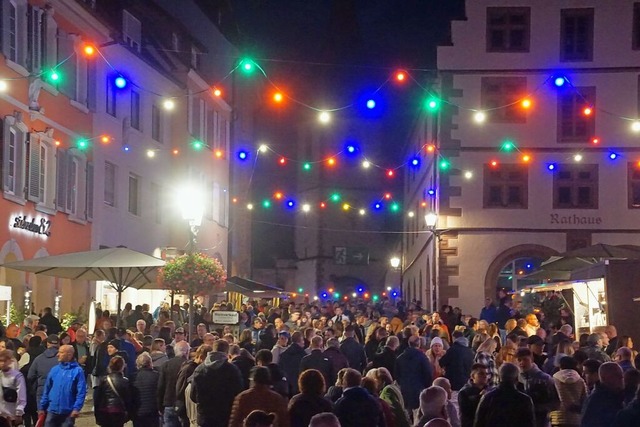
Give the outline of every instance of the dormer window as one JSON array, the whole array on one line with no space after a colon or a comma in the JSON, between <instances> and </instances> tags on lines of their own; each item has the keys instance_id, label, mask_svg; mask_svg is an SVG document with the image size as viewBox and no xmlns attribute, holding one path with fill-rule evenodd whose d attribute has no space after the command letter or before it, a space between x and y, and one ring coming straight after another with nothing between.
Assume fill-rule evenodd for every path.
<instances>
[{"instance_id":1,"label":"dormer window","mask_svg":"<svg viewBox=\"0 0 640 427\"><path fill-rule=\"evenodd\" d=\"M123 41L131 47L140 52L141 46L141 22L130 13L124 9L123 14L123 25L122 29Z\"/></svg>"}]
</instances>

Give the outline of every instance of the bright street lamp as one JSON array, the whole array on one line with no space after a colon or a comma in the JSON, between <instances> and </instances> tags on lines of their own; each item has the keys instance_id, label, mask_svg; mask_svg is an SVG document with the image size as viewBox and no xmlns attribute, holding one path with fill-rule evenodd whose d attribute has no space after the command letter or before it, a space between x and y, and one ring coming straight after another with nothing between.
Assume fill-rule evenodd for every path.
<instances>
[{"instance_id":1,"label":"bright street lamp","mask_svg":"<svg viewBox=\"0 0 640 427\"><path fill-rule=\"evenodd\" d=\"M391 267L395 269L399 268L400 264L401 261L399 257L392 257L390 260Z\"/></svg>"},{"instance_id":2,"label":"bright street lamp","mask_svg":"<svg viewBox=\"0 0 640 427\"><path fill-rule=\"evenodd\" d=\"M435 212L430 212L425 215L425 221L427 226L431 229L435 228L435 227L437 223L438 216Z\"/></svg>"}]
</instances>

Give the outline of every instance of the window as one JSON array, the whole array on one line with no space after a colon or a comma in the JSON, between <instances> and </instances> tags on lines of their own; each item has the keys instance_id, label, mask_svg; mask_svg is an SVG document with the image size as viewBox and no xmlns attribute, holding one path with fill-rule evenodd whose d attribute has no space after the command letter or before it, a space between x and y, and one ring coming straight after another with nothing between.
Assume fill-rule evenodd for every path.
<instances>
[{"instance_id":1,"label":"window","mask_svg":"<svg viewBox=\"0 0 640 427\"><path fill-rule=\"evenodd\" d=\"M96 61L87 61L86 64L87 64L86 99L86 105L91 111L95 111L97 105L96 101L97 91L97 80Z\"/></svg>"},{"instance_id":2,"label":"window","mask_svg":"<svg viewBox=\"0 0 640 427\"><path fill-rule=\"evenodd\" d=\"M151 192L150 194L152 199L151 203L153 210L155 222L157 224L161 224L162 220L162 194L160 185L156 183L151 183Z\"/></svg>"},{"instance_id":3,"label":"window","mask_svg":"<svg viewBox=\"0 0 640 427\"><path fill-rule=\"evenodd\" d=\"M593 40L594 12L594 8L580 8L578 9L563 9L561 12L560 57L561 61L593 61Z\"/></svg>"},{"instance_id":4,"label":"window","mask_svg":"<svg viewBox=\"0 0 640 427\"><path fill-rule=\"evenodd\" d=\"M206 142L208 146L213 148L217 148L215 144L215 126L214 122L215 118L214 115L214 111L210 109L207 109L206 114Z\"/></svg>"},{"instance_id":5,"label":"window","mask_svg":"<svg viewBox=\"0 0 640 427\"><path fill-rule=\"evenodd\" d=\"M530 40L530 7L489 7L487 10L487 33L486 35L488 52L528 52Z\"/></svg>"},{"instance_id":6,"label":"window","mask_svg":"<svg viewBox=\"0 0 640 427\"><path fill-rule=\"evenodd\" d=\"M131 126L136 129L140 131L140 94L133 89L131 92Z\"/></svg>"},{"instance_id":7,"label":"window","mask_svg":"<svg viewBox=\"0 0 640 427\"><path fill-rule=\"evenodd\" d=\"M554 209L573 209L577 208L592 209L598 209L598 165L585 165L563 164L557 166L554 176L553 199L553 205Z\"/></svg>"},{"instance_id":8,"label":"window","mask_svg":"<svg viewBox=\"0 0 640 427\"><path fill-rule=\"evenodd\" d=\"M141 30L141 22L126 10L123 10L123 30L122 28L123 38L124 42L139 52L140 52L141 46L142 31Z\"/></svg>"},{"instance_id":9,"label":"window","mask_svg":"<svg viewBox=\"0 0 640 427\"><path fill-rule=\"evenodd\" d=\"M75 54L75 38L72 33L68 33L58 28L57 35L57 46L58 52L57 63L61 65L57 66L61 71L62 78L56 82L58 89L66 96L73 100L77 100L78 96L77 90L78 74L78 55Z\"/></svg>"},{"instance_id":10,"label":"window","mask_svg":"<svg viewBox=\"0 0 640 427\"><path fill-rule=\"evenodd\" d=\"M498 166L484 165L484 208L512 208L524 209L528 208L528 170L526 166L517 164L499 164Z\"/></svg>"},{"instance_id":11,"label":"window","mask_svg":"<svg viewBox=\"0 0 640 427\"><path fill-rule=\"evenodd\" d=\"M129 213L138 216L140 215L139 204L139 177L133 174L129 174L129 182L128 209Z\"/></svg>"},{"instance_id":12,"label":"window","mask_svg":"<svg viewBox=\"0 0 640 427\"><path fill-rule=\"evenodd\" d=\"M527 94L527 81L525 77L483 77L481 81L481 104L483 109L489 111L488 117L491 122L498 123L526 123L526 111L516 102ZM507 107L503 107L511 103L515 104Z\"/></svg>"},{"instance_id":13,"label":"window","mask_svg":"<svg viewBox=\"0 0 640 427\"><path fill-rule=\"evenodd\" d=\"M47 165L47 149L46 145L42 144L40 145L39 164L39 201L46 201L47 173L48 172Z\"/></svg>"},{"instance_id":14,"label":"window","mask_svg":"<svg viewBox=\"0 0 640 427\"><path fill-rule=\"evenodd\" d=\"M637 209L640 208L640 166L636 163L628 162L628 207Z\"/></svg>"},{"instance_id":15,"label":"window","mask_svg":"<svg viewBox=\"0 0 640 427\"><path fill-rule=\"evenodd\" d=\"M17 50L18 43L17 38L18 32L17 5L12 1L8 1L8 36L9 44L8 48L9 55L9 59L14 62L17 62L18 55Z\"/></svg>"},{"instance_id":16,"label":"window","mask_svg":"<svg viewBox=\"0 0 640 427\"><path fill-rule=\"evenodd\" d=\"M596 92L595 87L577 87L570 90L558 91L558 140L561 142L589 142L595 133L595 109L591 108L595 104L596 98ZM590 107L590 114L586 115L584 111L586 107Z\"/></svg>"},{"instance_id":17,"label":"window","mask_svg":"<svg viewBox=\"0 0 640 427\"><path fill-rule=\"evenodd\" d=\"M161 112L158 106L154 104L152 107L152 137L155 141L162 142L162 129L161 116Z\"/></svg>"},{"instance_id":18,"label":"window","mask_svg":"<svg viewBox=\"0 0 640 427\"><path fill-rule=\"evenodd\" d=\"M71 157L68 163L67 167L67 173L66 196L67 196L66 211L72 215L76 215L77 213L78 180L78 161L75 157Z\"/></svg>"},{"instance_id":19,"label":"window","mask_svg":"<svg viewBox=\"0 0 640 427\"><path fill-rule=\"evenodd\" d=\"M8 160L7 177L8 179L6 180L5 191L15 194L16 189L17 155L16 138L16 134L15 130L11 129L9 133L8 151L7 162Z\"/></svg>"},{"instance_id":20,"label":"window","mask_svg":"<svg viewBox=\"0 0 640 427\"><path fill-rule=\"evenodd\" d=\"M116 91L111 82L107 78L106 86L107 84L106 93L106 112L112 116L116 117Z\"/></svg>"},{"instance_id":21,"label":"window","mask_svg":"<svg viewBox=\"0 0 640 427\"><path fill-rule=\"evenodd\" d=\"M640 3L634 3L633 13L632 34L632 48L635 50L640 50Z\"/></svg>"},{"instance_id":22,"label":"window","mask_svg":"<svg viewBox=\"0 0 640 427\"><path fill-rule=\"evenodd\" d=\"M104 186L104 203L109 206L116 207L116 178L117 174L116 165L110 162L106 161L105 163Z\"/></svg>"},{"instance_id":23,"label":"window","mask_svg":"<svg viewBox=\"0 0 640 427\"><path fill-rule=\"evenodd\" d=\"M43 65L46 61L46 15L43 9L42 9L29 5L27 9L27 48L28 52L27 59L27 68L32 72L37 72L41 70Z\"/></svg>"}]
</instances>

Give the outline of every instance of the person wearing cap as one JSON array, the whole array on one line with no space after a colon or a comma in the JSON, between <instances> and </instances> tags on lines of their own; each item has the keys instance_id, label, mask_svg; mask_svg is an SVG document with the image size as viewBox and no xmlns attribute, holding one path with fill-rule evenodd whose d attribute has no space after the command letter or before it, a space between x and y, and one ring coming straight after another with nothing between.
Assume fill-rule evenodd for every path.
<instances>
[{"instance_id":1,"label":"person wearing cap","mask_svg":"<svg viewBox=\"0 0 640 427\"><path fill-rule=\"evenodd\" d=\"M276 414L272 413L267 414L266 412L259 410L254 410L245 418L243 423L243 427L270 427L274 426L274 421L276 418Z\"/></svg>"},{"instance_id":2,"label":"person wearing cap","mask_svg":"<svg viewBox=\"0 0 640 427\"><path fill-rule=\"evenodd\" d=\"M257 366L252 369L250 376L251 385L249 389L237 395L234 400L229 421L229 427L242 427L243 420L254 410L262 410L268 413L276 413L276 418L274 424L275 427L289 427L289 421L287 407L287 401L279 394L270 389L271 379L269 369L261 366Z\"/></svg>"},{"instance_id":3,"label":"person wearing cap","mask_svg":"<svg viewBox=\"0 0 640 427\"><path fill-rule=\"evenodd\" d=\"M36 393L36 401L40 402L47 377L52 368L58 364L58 351L60 342L58 335L50 334L46 340L46 349L43 353L36 357L28 371L27 378L27 383L32 386L33 384L37 384Z\"/></svg>"},{"instance_id":4,"label":"person wearing cap","mask_svg":"<svg viewBox=\"0 0 640 427\"><path fill-rule=\"evenodd\" d=\"M430 343L430 349L425 352L432 366L433 370L433 377L436 378L440 377L444 375L444 369L440 366L439 362L441 358L446 352L444 348L443 340L439 337L433 337Z\"/></svg>"},{"instance_id":5,"label":"person wearing cap","mask_svg":"<svg viewBox=\"0 0 640 427\"><path fill-rule=\"evenodd\" d=\"M545 342L540 336L536 335L531 335L527 340L527 344L533 355L533 360L536 365L542 370L547 359L547 355L543 352Z\"/></svg>"},{"instance_id":6,"label":"person wearing cap","mask_svg":"<svg viewBox=\"0 0 640 427\"><path fill-rule=\"evenodd\" d=\"M278 363L281 354L289 347L289 343L290 335L288 331L283 331L278 334L278 338L276 343L271 350L273 357L273 363Z\"/></svg>"}]
</instances>

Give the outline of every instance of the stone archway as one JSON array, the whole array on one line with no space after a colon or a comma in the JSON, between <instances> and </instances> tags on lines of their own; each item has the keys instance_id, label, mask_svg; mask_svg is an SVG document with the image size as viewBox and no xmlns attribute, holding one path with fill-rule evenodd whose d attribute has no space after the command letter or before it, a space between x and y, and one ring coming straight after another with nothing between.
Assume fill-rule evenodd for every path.
<instances>
[{"instance_id":1,"label":"stone archway","mask_svg":"<svg viewBox=\"0 0 640 427\"><path fill-rule=\"evenodd\" d=\"M501 270L503 266L512 261L519 258L528 257L546 259L552 256L558 255L558 251L546 246L534 244L524 244L509 248L498 255L492 262L487 270L484 283L484 289L485 297L495 298L497 281Z\"/></svg>"}]
</instances>

